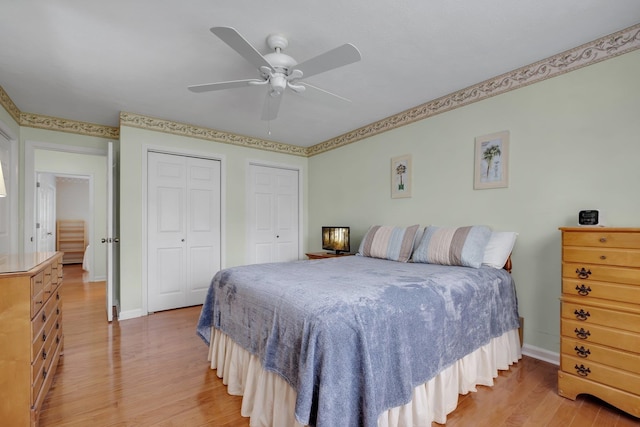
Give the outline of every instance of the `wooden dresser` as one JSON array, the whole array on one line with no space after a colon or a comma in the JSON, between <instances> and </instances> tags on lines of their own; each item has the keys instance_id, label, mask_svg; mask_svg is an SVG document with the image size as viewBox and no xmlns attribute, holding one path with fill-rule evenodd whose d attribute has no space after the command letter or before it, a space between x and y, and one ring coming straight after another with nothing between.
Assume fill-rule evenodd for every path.
<instances>
[{"instance_id":1,"label":"wooden dresser","mask_svg":"<svg viewBox=\"0 0 640 427\"><path fill-rule=\"evenodd\" d=\"M63 347L62 312L61 288L62 284L62 252L49 252L18 255L0 255L0 424L14 427L37 426L41 407L53 379Z\"/></svg>"},{"instance_id":2,"label":"wooden dresser","mask_svg":"<svg viewBox=\"0 0 640 427\"><path fill-rule=\"evenodd\" d=\"M640 228L581 227L577 228L562 228L562 268L561 327L561 346L560 369L558 375L558 390L560 395L572 399L583 393L595 396L636 417L640 417Z\"/></svg>"}]
</instances>

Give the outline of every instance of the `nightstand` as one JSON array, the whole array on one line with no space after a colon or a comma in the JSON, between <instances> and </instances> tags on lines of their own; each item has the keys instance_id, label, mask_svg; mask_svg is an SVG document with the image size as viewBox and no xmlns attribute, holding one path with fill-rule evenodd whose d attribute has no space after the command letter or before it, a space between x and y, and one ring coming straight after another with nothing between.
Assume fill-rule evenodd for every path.
<instances>
[{"instance_id":1,"label":"nightstand","mask_svg":"<svg viewBox=\"0 0 640 427\"><path fill-rule=\"evenodd\" d=\"M312 253L306 253L306 256L310 259L318 259L331 258L355 255L351 253L342 253L338 254L329 252L314 252Z\"/></svg>"}]
</instances>

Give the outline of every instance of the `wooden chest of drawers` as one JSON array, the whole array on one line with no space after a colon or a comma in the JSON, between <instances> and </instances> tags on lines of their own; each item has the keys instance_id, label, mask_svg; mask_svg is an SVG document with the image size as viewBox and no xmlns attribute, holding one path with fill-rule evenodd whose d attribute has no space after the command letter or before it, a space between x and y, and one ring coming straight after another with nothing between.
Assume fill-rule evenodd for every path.
<instances>
[{"instance_id":1,"label":"wooden chest of drawers","mask_svg":"<svg viewBox=\"0 0 640 427\"><path fill-rule=\"evenodd\" d=\"M561 346L560 369L558 375L558 391L560 395L572 399L583 393L595 396L635 416L640 418L640 228L562 228L562 268L561 327Z\"/></svg>"},{"instance_id":2,"label":"wooden chest of drawers","mask_svg":"<svg viewBox=\"0 0 640 427\"><path fill-rule=\"evenodd\" d=\"M62 284L62 252L0 256L0 424L18 427L25 426L37 426L41 406L51 385L63 347L62 312L61 288Z\"/></svg>"}]
</instances>

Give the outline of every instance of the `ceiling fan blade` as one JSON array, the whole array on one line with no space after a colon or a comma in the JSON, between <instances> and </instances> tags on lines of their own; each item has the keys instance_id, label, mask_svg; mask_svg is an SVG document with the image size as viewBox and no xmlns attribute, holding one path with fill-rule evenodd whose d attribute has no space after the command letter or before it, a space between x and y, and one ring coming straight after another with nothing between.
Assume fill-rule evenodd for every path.
<instances>
[{"instance_id":1,"label":"ceiling fan blade","mask_svg":"<svg viewBox=\"0 0 640 427\"><path fill-rule=\"evenodd\" d=\"M246 79L242 80L229 81L213 83L194 85L187 87L191 91L197 93L220 90L233 88L244 87L249 86L253 84L261 84L265 82L263 80L255 79Z\"/></svg>"},{"instance_id":2,"label":"ceiling fan blade","mask_svg":"<svg viewBox=\"0 0 640 427\"><path fill-rule=\"evenodd\" d=\"M261 119L265 121L274 120L276 119L279 111L282 98L285 95L282 93L277 96L271 96L270 91L267 91L263 107Z\"/></svg>"},{"instance_id":3,"label":"ceiling fan blade","mask_svg":"<svg viewBox=\"0 0 640 427\"><path fill-rule=\"evenodd\" d=\"M295 68L303 72L303 78L305 78L346 65L359 61L361 57L359 50L352 44L345 44L336 48L296 65Z\"/></svg>"},{"instance_id":4,"label":"ceiling fan blade","mask_svg":"<svg viewBox=\"0 0 640 427\"><path fill-rule=\"evenodd\" d=\"M264 66L266 66L272 69L271 64L241 35L233 28L229 27L213 27L209 30L224 42L257 68Z\"/></svg>"},{"instance_id":5,"label":"ceiling fan blade","mask_svg":"<svg viewBox=\"0 0 640 427\"><path fill-rule=\"evenodd\" d=\"M305 90L302 92L294 92L307 99L328 105L334 107L345 107L351 104L351 100L317 87L305 82L297 82L297 84L304 86Z\"/></svg>"}]
</instances>

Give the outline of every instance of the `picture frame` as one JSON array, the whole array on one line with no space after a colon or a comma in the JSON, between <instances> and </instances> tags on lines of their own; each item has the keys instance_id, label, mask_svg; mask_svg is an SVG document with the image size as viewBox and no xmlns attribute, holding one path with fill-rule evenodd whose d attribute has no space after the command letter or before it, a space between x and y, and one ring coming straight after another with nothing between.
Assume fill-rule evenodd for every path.
<instances>
[{"instance_id":1,"label":"picture frame","mask_svg":"<svg viewBox=\"0 0 640 427\"><path fill-rule=\"evenodd\" d=\"M412 189L412 182L411 178L412 172L412 162L411 155L402 155L404 156L393 157L391 160L391 198L407 198L411 197Z\"/></svg>"},{"instance_id":2,"label":"picture frame","mask_svg":"<svg viewBox=\"0 0 640 427\"><path fill-rule=\"evenodd\" d=\"M475 139L475 154L474 189L486 189L503 188L508 187L509 157L509 131L503 131L477 137Z\"/></svg>"}]
</instances>

